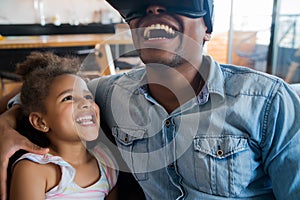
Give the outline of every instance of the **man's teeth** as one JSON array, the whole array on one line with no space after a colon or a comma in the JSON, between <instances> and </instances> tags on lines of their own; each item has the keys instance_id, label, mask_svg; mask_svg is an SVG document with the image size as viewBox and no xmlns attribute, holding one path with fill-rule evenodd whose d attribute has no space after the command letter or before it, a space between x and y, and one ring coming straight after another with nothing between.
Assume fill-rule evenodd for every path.
<instances>
[{"instance_id":1,"label":"man's teeth","mask_svg":"<svg viewBox=\"0 0 300 200\"><path fill-rule=\"evenodd\" d=\"M160 39L174 37L175 35L175 30L174 30L170 27L168 25L160 24L153 24L153 25L146 27L144 31L144 38L149 40L154 39ZM165 35L159 36L151 36L151 31L156 31L159 30L165 31Z\"/></svg>"}]
</instances>

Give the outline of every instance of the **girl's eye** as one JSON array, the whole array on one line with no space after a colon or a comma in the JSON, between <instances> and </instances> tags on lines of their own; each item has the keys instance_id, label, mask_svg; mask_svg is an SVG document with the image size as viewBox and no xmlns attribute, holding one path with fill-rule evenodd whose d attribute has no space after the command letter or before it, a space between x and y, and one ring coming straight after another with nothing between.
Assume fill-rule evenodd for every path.
<instances>
[{"instance_id":1,"label":"girl's eye","mask_svg":"<svg viewBox=\"0 0 300 200\"><path fill-rule=\"evenodd\" d=\"M66 101L73 100L73 96L69 95L71 96L67 96L62 99L62 102Z\"/></svg>"}]
</instances>

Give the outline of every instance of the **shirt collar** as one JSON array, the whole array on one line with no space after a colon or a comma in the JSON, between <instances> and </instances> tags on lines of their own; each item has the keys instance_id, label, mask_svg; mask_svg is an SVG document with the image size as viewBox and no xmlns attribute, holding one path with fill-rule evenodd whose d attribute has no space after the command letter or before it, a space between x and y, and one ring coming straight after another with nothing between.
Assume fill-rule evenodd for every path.
<instances>
[{"instance_id":1,"label":"shirt collar","mask_svg":"<svg viewBox=\"0 0 300 200\"><path fill-rule=\"evenodd\" d=\"M197 97L197 98L199 105L203 105L204 104L208 101L209 97L209 92L206 84L205 84L200 92Z\"/></svg>"},{"instance_id":2,"label":"shirt collar","mask_svg":"<svg viewBox=\"0 0 300 200\"><path fill-rule=\"evenodd\" d=\"M197 97L197 100L200 106L206 103L211 95L223 99L225 95L224 94L223 82L224 79L223 74L218 63L215 62L212 58L212 57L205 55L204 57L203 55L203 60L202 64L200 68L200 73L205 80L205 83L202 89L199 93ZM139 94L146 95L144 94L149 94L149 89L148 87L145 74L144 74L140 80L141 80L140 85L137 90Z\"/></svg>"},{"instance_id":3,"label":"shirt collar","mask_svg":"<svg viewBox=\"0 0 300 200\"><path fill-rule=\"evenodd\" d=\"M149 92L149 89L147 84L143 85L138 88L139 93L143 95L146 94L150 93Z\"/></svg>"},{"instance_id":4,"label":"shirt collar","mask_svg":"<svg viewBox=\"0 0 300 200\"><path fill-rule=\"evenodd\" d=\"M200 71L201 75L204 75L205 82L210 95L212 95L215 97L220 98L220 100L223 100L225 98L224 87L224 76L220 65L215 61L214 61L212 57L208 55L204 55L202 64L200 68Z\"/></svg>"}]
</instances>

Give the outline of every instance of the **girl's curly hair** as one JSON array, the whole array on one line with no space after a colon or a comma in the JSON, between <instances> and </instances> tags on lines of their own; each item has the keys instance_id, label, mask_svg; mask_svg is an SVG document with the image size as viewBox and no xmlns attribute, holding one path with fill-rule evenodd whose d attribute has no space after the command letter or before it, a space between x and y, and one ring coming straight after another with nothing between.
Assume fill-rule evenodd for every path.
<instances>
[{"instance_id":1,"label":"girl's curly hair","mask_svg":"<svg viewBox=\"0 0 300 200\"><path fill-rule=\"evenodd\" d=\"M45 105L45 100L49 94L50 87L54 79L60 75L69 74L79 75L81 64L80 59L76 57L61 57L54 54L50 52L32 52L26 59L24 62L17 64L16 69L16 73L22 76L23 84L21 89L22 115L20 115L17 125L17 129L21 134L25 136L34 143L42 147L46 147L50 145L50 141L45 134L39 134L39 131L32 127L29 121L29 114L32 112L36 112L47 113Z\"/></svg>"},{"instance_id":2,"label":"girl's curly hair","mask_svg":"<svg viewBox=\"0 0 300 200\"><path fill-rule=\"evenodd\" d=\"M23 110L25 115L29 115L30 112L37 111L41 112L46 113L44 102L49 93L50 86L53 80L58 76L65 74L78 74L80 69L81 65L79 58L73 57L61 57L54 54L50 52L32 52L26 59L24 62L17 64L16 69L16 73L22 76L23 80L23 84L21 90L21 101L23 106Z\"/></svg>"}]
</instances>

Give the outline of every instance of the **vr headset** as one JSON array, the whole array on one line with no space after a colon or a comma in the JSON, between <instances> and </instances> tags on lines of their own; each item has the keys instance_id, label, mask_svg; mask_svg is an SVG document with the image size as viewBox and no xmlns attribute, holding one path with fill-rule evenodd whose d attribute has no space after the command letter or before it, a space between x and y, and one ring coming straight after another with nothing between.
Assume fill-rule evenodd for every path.
<instances>
[{"instance_id":1,"label":"vr headset","mask_svg":"<svg viewBox=\"0 0 300 200\"><path fill-rule=\"evenodd\" d=\"M183 15L187 17L194 18L198 18L203 17L206 25L208 29L207 30L207 34L212 32L213 4L213 0L107 0L107 2L119 12L124 19L128 22L133 19L141 17L146 15L146 10L149 5L158 5L166 7L167 12L173 14L178 14Z\"/></svg>"}]
</instances>

